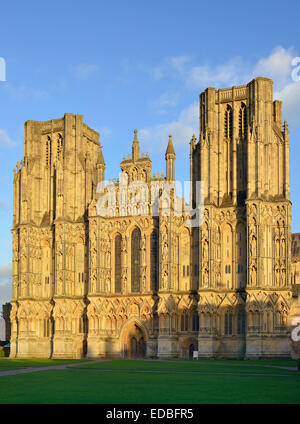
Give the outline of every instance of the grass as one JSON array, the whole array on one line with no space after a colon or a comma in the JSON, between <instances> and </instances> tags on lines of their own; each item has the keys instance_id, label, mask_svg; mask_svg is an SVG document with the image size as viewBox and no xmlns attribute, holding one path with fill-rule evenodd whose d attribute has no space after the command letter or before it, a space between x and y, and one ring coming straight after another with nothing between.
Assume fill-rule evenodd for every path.
<instances>
[{"instance_id":1,"label":"grass","mask_svg":"<svg viewBox=\"0 0 300 424\"><path fill-rule=\"evenodd\" d=\"M212 373L218 374L223 373L239 375L240 374L266 374L295 375L300 377L300 373L297 373L297 371L271 367L266 364L260 366L255 364L249 364L245 365L225 362L219 362L193 361L195 362L188 361L179 363L175 362L145 361L129 361L117 360L113 361L91 364L77 365L76 370L84 369L87 370L118 372L120 373L129 371L134 372L151 372L168 374L173 373L199 374Z\"/></svg>"},{"instance_id":2,"label":"grass","mask_svg":"<svg viewBox=\"0 0 300 424\"><path fill-rule=\"evenodd\" d=\"M64 370L50 370L39 372L0 377L0 403L40 403L44 404L65 403L77 404L82 403L153 403L157 404L170 403L178 404L195 403L300 403L300 372L270 367L275 361L171 361L152 361L116 360L89 364L87 360L81 365ZM6 361L16 368L19 363L37 366L75 362L68 360L15 360L2 358L0 362L0 367ZM295 366L296 361L276 361L276 366Z\"/></svg>"},{"instance_id":3,"label":"grass","mask_svg":"<svg viewBox=\"0 0 300 424\"><path fill-rule=\"evenodd\" d=\"M215 360L217 359L201 359L199 360L193 360L193 362L203 362L210 363L208 362L217 363L224 363L224 362L228 364L232 363L235 364L252 364L250 365L256 364L261 366L264 365L285 366L293 367L297 367L298 360L287 359L283 359L277 360L273 359L265 360L267 359L255 360L246 360L226 359L228 360L221 359ZM192 361L188 359L176 358L177 359L172 358L167 358L168 361L175 361L190 362Z\"/></svg>"},{"instance_id":4,"label":"grass","mask_svg":"<svg viewBox=\"0 0 300 424\"><path fill-rule=\"evenodd\" d=\"M34 359L16 359L4 358L0 358L0 372L3 371L35 367L39 367L55 365L61 365L78 362L82 362L84 361L88 362L87 360L65 359L46 359L42 358Z\"/></svg>"}]
</instances>

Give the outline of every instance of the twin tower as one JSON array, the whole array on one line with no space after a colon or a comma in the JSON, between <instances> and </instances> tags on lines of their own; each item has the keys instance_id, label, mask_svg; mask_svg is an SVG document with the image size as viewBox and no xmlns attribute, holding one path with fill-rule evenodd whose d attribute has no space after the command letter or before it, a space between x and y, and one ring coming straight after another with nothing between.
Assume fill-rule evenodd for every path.
<instances>
[{"instance_id":1,"label":"twin tower","mask_svg":"<svg viewBox=\"0 0 300 424\"><path fill-rule=\"evenodd\" d=\"M197 349L200 357L260 358L261 357L289 357L289 331L287 323L291 297L291 209L289 179L289 142L287 124L282 122L281 102L273 100L273 84L269 78L256 78L246 85L224 89L207 88L200 96L200 136L190 140L190 167L192 186L192 206L195 206L197 181L204 181L204 219L200 227L187 227L185 213L164 215L160 206L158 216L151 215L151 187L153 183L175 180L175 151L170 137L166 153L166 174L152 175L150 157L141 153L136 130L131 154L119 164L130 182L141 181L149 188L149 196L141 198L133 210L129 205L125 212L118 202L107 216L97 215L97 201L108 192L98 193L97 186L104 178L105 164L99 140L99 134L84 124L82 116L67 114L61 119L43 122L29 121L25 123L24 158L14 172L13 263L13 276L11 357L188 357ZM112 181L118 199L133 197L117 179Z\"/></svg>"}]
</instances>

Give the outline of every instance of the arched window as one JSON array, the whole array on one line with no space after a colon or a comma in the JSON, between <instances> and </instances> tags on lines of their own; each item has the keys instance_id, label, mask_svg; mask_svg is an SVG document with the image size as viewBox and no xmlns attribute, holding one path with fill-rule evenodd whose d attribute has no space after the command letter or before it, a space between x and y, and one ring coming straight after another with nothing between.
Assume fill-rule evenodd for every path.
<instances>
[{"instance_id":1,"label":"arched window","mask_svg":"<svg viewBox=\"0 0 300 424\"><path fill-rule=\"evenodd\" d=\"M140 252L141 234L140 230L137 228L135 228L132 233L131 238L131 291L134 292L140 292Z\"/></svg>"},{"instance_id":2,"label":"arched window","mask_svg":"<svg viewBox=\"0 0 300 424\"><path fill-rule=\"evenodd\" d=\"M226 274L230 274L231 272L231 265L225 265L225 272Z\"/></svg>"},{"instance_id":3,"label":"arched window","mask_svg":"<svg viewBox=\"0 0 300 424\"><path fill-rule=\"evenodd\" d=\"M224 331L225 335L231 335L232 333L232 326L233 316L232 312L226 312L224 318Z\"/></svg>"},{"instance_id":4,"label":"arched window","mask_svg":"<svg viewBox=\"0 0 300 424\"><path fill-rule=\"evenodd\" d=\"M245 139L247 135L247 109L245 104L243 102L242 104L239 113L239 135L241 139Z\"/></svg>"},{"instance_id":5,"label":"arched window","mask_svg":"<svg viewBox=\"0 0 300 424\"><path fill-rule=\"evenodd\" d=\"M194 311L192 317L192 330L195 331L199 331L199 319L198 312L196 311Z\"/></svg>"},{"instance_id":6,"label":"arched window","mask_svg":"<svg viewBox=\"0 0 300 424\"><path fill-rule=\"evenodd\" d=\"M121 236L119 235L117 235L115 239L115 293L120 293L121 291Z\"/></svg>"},{"instance_id":7,"label":"arched window","mask_svg":"<svg viewBox=\"0 0 300 424\"><path fill-rule=\"evenodd\" d=\"M62 135L60 134L58 134L57 147L57 159L59 160L61 156L62 148Z\"/></svg>"},{"instance_id":8,"label":"arched window","mask_svg":"<svg viewBox=\"0 0 300 424\"><path fill-rule=\"evenodd\" d=\"M233 125L233 118L232 109L229 104L227 107L225 111L224 130L224 135L226 139L232 139Z\"/></svg>"},{"instance_id":9,"label":"arched window","mask_svg":"<svg viewBox=\"0 0 300 424\"><path fill-rule=\"evenodd\" d=\"M237 331L239 335L244 335L245 333L245 324L246 322L245 317L245 313L243 312L239 312L238 315L238 326Z\"/></svg>"},{"instance_id":10,"label":"arched window","mask_svg":"<svg viewBox=\"0 0 300 424\"><path fill-rule=\"evenodd\" d=\"M184 310L181 315L181 331L188 331L189 325L189 316L187 311L185 310Z\"/></svg>"},{"instance_id":11,"label":"arched window","mask_svg":"<svg viewBox=\"0 0 300 424\"><path fill-rule=\"evenodd\" d=\"M150 243L151 243L150 251L151 253L150 259L151 265L150 269L151 277L151 286L154 291L158 290L158 234L156 230L154 230L151 235Z\"/></svg>"},{"instance_id":12,"label":"arched window","mask_svg":"<svg viewBox=\"0 0 300 424\"><path fill-rule=\"evenodd\" d=\"M185 317L182 313L181 318L181 331L184 331L184 323Z\"/></svg>"},{"instance_id":13,"label":"arched window","mask_svg":"<svg viewBox=\"0 0 300 424\"><path fill-rule=\"evenodd\" d=\"M50 164L49 163L49 140L47 140L46 143L46 165Z\"/></svg>"},{"instance_id":14,"label":"arched window","mask_svg":"<svg viewBox=\"0 0 300 424\"><path fill-rule=\"evenodd\" d=\"M197 276L198 274L198 267L196 263L194 266L194 276Z\"/></svg>"},{"instance_id":15,"label":"arched window","mask_svg":"<svg viewBox=\"0 0 300 424\"><path fill-rule=\"evenodd\" d=\"M52 142L50 136L47 137L46 146L46 166L51 165L51 150L52 146L51 144Z\"/></svg>"}]
</instances>

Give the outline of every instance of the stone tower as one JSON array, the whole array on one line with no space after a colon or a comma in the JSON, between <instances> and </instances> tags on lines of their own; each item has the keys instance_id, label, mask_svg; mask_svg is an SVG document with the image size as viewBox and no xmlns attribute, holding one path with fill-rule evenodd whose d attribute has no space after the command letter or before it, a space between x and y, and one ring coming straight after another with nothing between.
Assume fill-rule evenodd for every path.
<instances>
[{"instance_id":1,"label":"stone tower","mask_svg":"<svg viewBox=\"0 0 300 424\"><path fill-rule=\"evenodd\" d=\"M198 144L191 142L191 165L193 185L193 194L195 198L195 180L204 181L204 220L198 236L201 241L199 252L193 252L194 261L199 263L199 290L200 316L209 323L206 333L199 335L199 349L203 356L221 353L251 357L288 352L288 345L286 339L286 320L289 307L290 291L290 264L291 212L289 181L289 142L287 124L282 125L281 102L273 100L273 81L266 78L256 78L246 85L224 89L207 88L200 96L200 136ZM228 336L221 342L221 334Z\"/></svg>"},{"instance_id":2,"label":"stone tower","mask_svg":"<svg viewBox=\"0 0 300 424\"><path fill-rule=\"evenodd\" d=\"M167 148L165 155L166 163L166 176L167 180L174 181L175 177L175 156L176 158L175 152L172 141L172 137L173 136L169 135L169 140Z\"/></svg>"},{"instance_id":3,"label":"stone tower","mask_svg":"<svg viewBox=\"0 0 300 424\"><path fill-rule=\"evenodd\" d=\"M11 344L11 355L25 356L38 355L55 356L57 352L64 352L65 356L82 356L84 343L83 321L87 288L88 264L86 239L87 229L86 210L92 199L96 181L96 171L99 166L97 161L99 145L99 134L83 123L83 117L78 115L65 114L64 118L45 122L27 121L25 125L24 159L14 172L13 259L12 335ZM74 314L78 330L76 338L72 336L71 322L65 323L65 327L61 329L61 319L70 309ZM64 333L69 334L67 342Z\"/></svg>"}]
</instances>

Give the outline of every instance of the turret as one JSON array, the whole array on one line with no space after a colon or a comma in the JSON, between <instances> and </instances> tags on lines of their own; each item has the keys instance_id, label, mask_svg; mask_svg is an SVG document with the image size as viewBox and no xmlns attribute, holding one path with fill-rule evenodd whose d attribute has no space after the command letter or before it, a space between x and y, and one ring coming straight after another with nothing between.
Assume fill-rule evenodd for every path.
<instances>
[{"instance_id":1,"label":"turret","mask_svg":"<svg viewBox=\"0 0 300 424\"><path fill-rule=\"evenodd\" d=\"M96 183L103 182L105 178L104 176L105 174L105 168L106 168L104 159L102 151L102 147L104 147L100 144L96 166L97 172L97 179Z\"/></svg>"},{"instance_id":2,"label":"turret","mask_svg":"<svg viewBox=\"0 0 300 424\"><path fill-rule=\"evenodd\" d=\"M169 140L165 156L166 162L166 176L167 180L174 180L175 178L175 153L172 141L172 135L169 135Z\"/></svg>"},{"instance_id":3,"label":"turret","mask_svg":"<svg viewBox=\"0 0 300 424\"><path fill-rule=\"evenodd\" d=\"M139 160L140 154L140 149L139 142L137 136L137 131L135 128L134 133L134 139L132 145L132 160L135 162L138 158Z\"/></svg>"}]
</instances>

